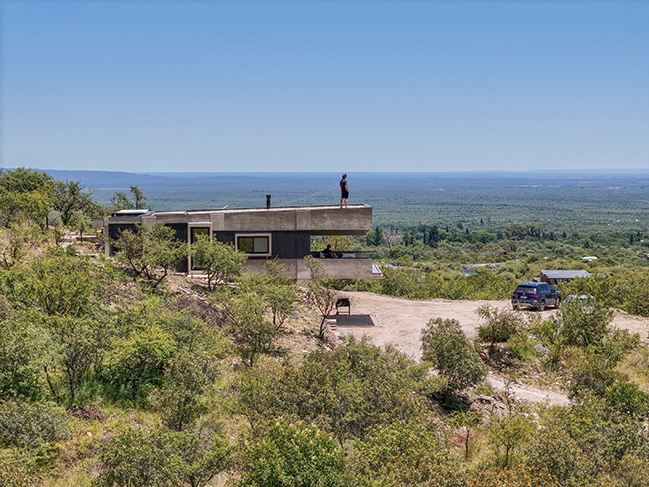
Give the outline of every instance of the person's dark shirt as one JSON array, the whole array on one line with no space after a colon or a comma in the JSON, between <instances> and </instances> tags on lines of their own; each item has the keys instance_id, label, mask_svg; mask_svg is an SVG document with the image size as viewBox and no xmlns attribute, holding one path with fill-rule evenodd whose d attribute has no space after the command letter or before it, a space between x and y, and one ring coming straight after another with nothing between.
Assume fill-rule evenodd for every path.
<instances>
[{"instance_id":1,"label":"person's dark shirt","mask_svg":"<svg viewBox=\"0 0 649 487\"><path fill-rule=\"evenodd\" d=\"M346 179L341 179L340 183L340 187L342 191L347 191L347 183Z\"/></svg>"}]
</instances>

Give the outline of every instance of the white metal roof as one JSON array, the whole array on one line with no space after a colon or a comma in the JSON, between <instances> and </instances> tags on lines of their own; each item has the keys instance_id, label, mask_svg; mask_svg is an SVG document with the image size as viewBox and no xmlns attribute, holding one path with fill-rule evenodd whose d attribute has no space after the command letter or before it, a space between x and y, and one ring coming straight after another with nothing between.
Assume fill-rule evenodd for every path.
<instances>
[{"instance_id":1,"label":"white metal roof","mask_svg":"<svg viewBox=\"0 0 649 487\"><path fill-rule=\"evenodd\" d=\"M590 277L592 274L585 270L541 270L542 274L549 279L568 279Z\"/></svg>"}]
</instances>

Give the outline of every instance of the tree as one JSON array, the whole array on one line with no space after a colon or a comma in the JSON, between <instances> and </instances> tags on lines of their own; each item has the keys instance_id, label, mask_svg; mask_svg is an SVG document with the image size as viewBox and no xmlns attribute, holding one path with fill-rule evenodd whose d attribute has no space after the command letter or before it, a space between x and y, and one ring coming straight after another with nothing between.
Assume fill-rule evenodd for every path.
<instances>
[{"instance_id":1,"label":"tree","mask_svg":"<svg viewBox=\"0 0 649 487\"><path fill-rule=\"evenodd\" d=\"M468 475L462 487L562 487L549 473L542 471L533 471L525 466L520 466L513 468L479 469ZM603 484L598 487L603 487L609 484Z\"/></svg>"},{"instance_id":2,"label":"tree","mask_svg":"<svg viewBox=\"0 0 649 487\"><path fill-rule=\"evenodd\" d=\"M112 206L111 211L118 211L132 208L133 204L128 198L127 194L123 192L116 192L111 198L111 202Z\"/></svg>"},{"instance_id":3,"label":"tree","mask_svg":"<svg viewBox=\"0 0 649 487\"><path fill-rule=\"evenodd\" d=\"M539 225L535 222L529 222L527 225L527 232L530 237L536 238L540 238L541 236L541 230Z\"/></svg>"},{"instance_id":4,"label":"tree","mask_svg":"<svg viewBox=\"0 0 649 487\"><path fill-rule=\"evenodd\" d=\"M337 292L326 285L328 276L322 264L311 256L307 256L304 260L311 272L311 279L307 282L306 299L309 306L321 316L319 327L318 336L320 339L324 338L326 319L331 313L337 301Z\"/></svg>"},{"instance_id":5,"label":"tree","mask_svg":"<svg viewBox=\"0 0 649 487\"><path fill-rule=\"evenodd\" d=\"M391 347L381 348L371 344L367 339L360 340L350 337L343 346L333 351L317 350L308 354L300 361L288 361L282 366L262 360L242 378L238 393L238 411L245 415L256 430L265 421L275 418L298 419L307 423L311 423L334 435L341 445L349 438L363 438L370 428L400 420L409 421L424 415L427 409L425 398L417 392L423 384L428 369L416 365L402 353Z\"/></svg>"},{"instance_id":6,"label":"tree","mask_svg":"<svg viewBox=\"0 0 649 487\"><path fill-rule=\"evenodd\" d=\"M266 435L253 440L245 453L241 483L244 487L312 487L316 486L327 487L344 486L344 451L331 436L313 426L300 423L292 424L278 422L270 427Z\"/></svg>"},{"instance_id":7,"label":"tree","mask_svg":"<svg viewBox=\"0 0 649 487\"><path fill-rule=\"evenodd\" d=\"M127 209L146 209L148 206L147 198L141 190L136 186L130 186L130 191L133 197L133 200L129 199L128 195L124 192L117 192L111 197L112 211L117 211Z\"/></svg>"},{"instance_id":8,"label":"tree","mask_svg":"<svg viewBox=\"0 0 649 487\"><path fill-rule=\"evenodd\" d=\"M561 485L569 486L582 484L583 480L588 478L587 465L587 460L576 441L556 422L548 422L533 435L532 441L527 444L525 451L527 458L527 464L534 472L541 472L545 471L554 476Z\"/></svg>"},{"instance_id":9,"label":"tree","mask_svg":"<svg viewBox=\"0 0 649 487\"><path fill-rule=\"evenodd\" d=\"M379 227L375 227L374 229L369 231L366 236L366 241L367 245L372 246L378 247L384 243L383 234Z\"/></svg>"},{"instance_id":10,"label":"tree","mask_svg":"<svg viewBox=\"0 0 649 487\"><path fill-rule=\"evenodd\" d=\"M9 448L13 447L24 448L36 448L45 443L51 443L69 438L68 416L63 408L46 403L9 400L0 403L0 448Z\"/></svg>"},{"instance_id":11,"label":"tree","mask_svg":"<svg viewBox=\"0 0 649 487\"><path fill-rule=\"evenodd\" d=\"M92 364L98 362L100 351L107 347L108 330L105 322L90 317L64 316L49 316L44 319L47 328L54 341L56 348L53 352L53 359L57 366L61 367L67 382L70 402L74 404L77 389Z\"/></svg>"},{"instance_id":12,"label":"tree","mask_svg":"<svg viewBox=\"0 0 649 487\"><path fill-rule=\"evenodd\" d=\"M161 223L156 223L151 227L137 225L134 230L126 230L112 243L118 250L118 256L131 267L134 272L135 276L144 276L153 283L155 289L166 277L171 267L177 262L188 256L188 249L187 244L176 239L174 229ZM157 274L158 269L162 269L162 275Z\"/></svg>"},{"instance_id":13,"label":"tree","mask_svg":"<svg viewBox=\"0 0 649 487\"><path fill-rule=\"evenodd\" d=\"M506 234L508 239L515 240L521 240L528 235L528 228L524 225L519 223L515 223L506 227Z\"/></svg>"},{"instance_id":14,"label":"tree","mask_svg":"<svg viewBox=\"0 0 649 487\"><path fill-rule=\"evenodd\" d=\"M265 276L267 281L267 285L261 288L268 301L273 318L273 323L280 329L286 320L294 311L294 303L297 299L297 287L292 279L285 275L283 265L279 264L276 260L266 262L266 271Z\"/></svg>"},{"instance_id":15,"label":"tree","mask_svg":"<svg viewBox=\"0 0 649 487\"><path fill-rule=\"evenodd\" d=\"M257 294L244 292L231 299L226 306L230 332L241 351L242 357L251 367L259 354L270 351L273 344L279 333L279 329L266 317L267 304L263 298Z\"/></svg>"},{"instance_id":16,"label":"tree","mask_svg":"<svg viewBox=\"0 0 649 487\"><path fill-rule=\"evenodd\" d=\"M173 358L165 370L164 385L160 392L159 399L163 424L173 430L180 431L192 424L200 415L206 411L206 406L201 396L205 389L216 377L216 370L204 355L184 353Z\"/></svg>"},{"instance_id":17,"label":"tree","mask_svg":"<svg viewBox=\"0 0 649 487\"><path fill-rule=\"evenodd\" d=\"M472 437L471 432L476 429L480 422L480 413L475 411L459 411L452 414L451 423L455 426L463 430L464 452L464 459L465 461L469 460L470 452L470 445Z\"/></svg>"},{"instance_id":18,"label":"tree","mask_svg":"<svg viewBox=\"0 0 649 487\"><path fill-rule=\"evenodd\" d=\"M383 241L385 242L386 246L390 248L395 246L399 244L400 238L397 231L391 228L387 228L383 230Z\"/></svg>"},{"instance_id":19,"label":"tree","mask_svg":"<svg viewBox=\"0 0 649 487\"><path fill-rule=\"evenodd\" d=\"M518 413L514 413L503 416L492 415L488 429L488 435L496 456L496 461L498 465L504 468L509 468L514 466L515 460L514 454L523 447L531 436L534 430L534 425L524 414Z\"/></svg>"},{"instance_id":20,"label":"tree","mask_svg":"<svg viewBox=\"0 0 649 487\"><path fill-rule=\"evenodd\" d=\"M461 329L458 320L436 318L430 320L422 331L422 360L432 363L433 367L442 375L448 378L453 389L460 390L476 385L486 377L486 369L479 356Z\"/></svg>"},{"instance_id":21,"label":"tree","mask_svg":"<svg viewBox=\"0 0 649 487\"><path fill-rule=\"evenodd\" d=\"M431 247L436 248L441 238L439 229L437 225L433 225L427 233L427 237L425 236L425 241L424 243Z\"/></svg>"},{"instance_id":22,"label":"tree","mask_svg":"<svg viewBox=\"0 0 649 487\"><path fill-rule=\"evenodd\" d=\"M136 186L130 186L130 190L133 196L134 200L134 209L146 209L148 204L147 198L141 190Z\"/></svg>"},{"instance_id":23,"label":"tree","mask_svg":"<svg viewBox=\"0 0 649 487\"><path fill-rule=\"evenodd\" d=\"M253 273L242 276L239 282L239 291L257 295L266 302L267 312L272 314L272 321L279 332L286 320L294 311L294 302L298 299L297 291L297 287L294 281L284 274L284 267L276 260L270 260L266 262L266 268L264 273Z\"/></svg>"},{"instance_id":24,"label":"tree","mask_svg":"<svg viewBox=\"0 0 649 487\"><path fill-rule=\"evenodd\" d=\"M98 206L92 200L93 191L87 191L79 181L56 181L53 186L53 209L58 212L61 221L64 226L68 226L75 218L79 219L78 213L83 214L86 218L96 212Z\"/></svg>"},{"instance_id":25,"label":"tree","mask_svg":"<svg viewBox=\"0 0 649 487\"><path fill-rule=\"evenodd\" d=\"M0 170L0 224L5 226L26 220L32 221L42 228L48 225L46 219L53 202L53 192L54 182L51 176L43 172L35 171L22 167L9 171Z\"/></svg>"},{"instance_id":26,"label":"tree","mask_svg":"<svg viewBox=\"0 0 649 487\"><path fill-rule=\"evenodd\" d=\"M27 223L21 224L13 224L7 229L0 229L0 268L8 270L22 261L28 255L29 251L43 239L43 234L38 228L31 224Z\"/></svg>"},{"instance_id":27,"label":"tree","mask_svg":"<svg viewBox=\"0 0 649 487\"><path fill-rule=\"evenodd\" d=\"M242 266L248 257L244 253L236 250L232 244L223 243L214 238L207 236L201 236L197 241L191 244L191 251L194 261L207 276L208 285L208 289L212 291L212 284L218 282L226 283L235 277L240 275L242 271Z\"/></svg>"},{"instance_id":28,"label":"tree","mask_svg":"<svg viewBox=\"0 0 649 487\"><path fill-rule=\"evenodd\" d=\"M75 211L70 222L71 226L79 233L79 241L83 243L83 235L87 230L92 228L92 223L90 219L86 214L81 211Z\"/></svg>"}]
</instances>

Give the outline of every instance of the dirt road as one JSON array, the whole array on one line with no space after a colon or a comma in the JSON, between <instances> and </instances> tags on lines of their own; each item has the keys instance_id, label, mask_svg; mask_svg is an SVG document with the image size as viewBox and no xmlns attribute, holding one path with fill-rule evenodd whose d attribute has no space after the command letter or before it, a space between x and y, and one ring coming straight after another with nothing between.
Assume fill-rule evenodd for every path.
<instances>
[{"instance_id":1,"label":"dirt road","mask_svg":"<svg viewBox=\"0 0 649 487\"><path fill-rule=\"evenodd\" d=\"M486 303L501 309L510 309L509 301L471 301L438 299L426 301L413 301L363 292L346 292L342 294L351 298L353 314L370 314L377 326L358 328L339 328L340 335L351 334L357 336L368 335L376 345L392 344L413 358L419 360L421 355L420 342L420 331L429 319L437 317L458 319L463 331L471 338L475 337L480 320L474 311ZM517 385L512 387L515 394L525 399L536 402L547 400L555 405L567 402L567 398L561 393ZM642 340L647 341L649 332L649 318L641 318L617 312L613 321L617 327L628 329L633 333L639 333ZM489 380L496 389L501 389L504 383L501 377L490 374ZM523 312L546 317L552 315L557 310L549 309L542 312L528 311Z\"/></svg>"}]
</instances>

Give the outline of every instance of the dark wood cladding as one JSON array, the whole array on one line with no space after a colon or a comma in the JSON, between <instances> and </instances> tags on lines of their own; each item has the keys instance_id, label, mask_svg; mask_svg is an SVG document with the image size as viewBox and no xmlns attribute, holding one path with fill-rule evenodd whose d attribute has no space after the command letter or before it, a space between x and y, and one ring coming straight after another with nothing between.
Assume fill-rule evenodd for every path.
<instances>
[{"instance_id":1,"label":"dark wood cladding","mask_svg":"<svg viewBox=\"0 0 649 487\"><path fill-rule=\"evenodd\" d=\"M177 239L183 242L188 242L188 223L167 223L164 225L174 229L176 239Z\"/></svg>"},{"instance_id":2,"label":"dark wood cladding","mask_svg":"<svg viewBox=\"0 0 649 487\"><path fill-rule=\"evenodd\" d=\"M234 244L235 235L256 234L270 234L272 241L271 246L272 258L291 259L301 259L308 255L310 251L310 231L274 231L266 232L261 230L257 232L248 232L218 231L213 232L214 238L222 242ZM249 258L257 258L252 256Z\"/></svg>"}]
</instances>

